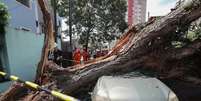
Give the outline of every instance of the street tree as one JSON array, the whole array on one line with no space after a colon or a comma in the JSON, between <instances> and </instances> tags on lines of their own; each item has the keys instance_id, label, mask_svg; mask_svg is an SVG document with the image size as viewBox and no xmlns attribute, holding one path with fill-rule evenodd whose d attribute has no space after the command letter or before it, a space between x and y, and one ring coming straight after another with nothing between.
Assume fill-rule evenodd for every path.
<instances>
[{"instance_id":1,"label":"street tree","mask_svg":"<svg viewBox=\"0 0 201 101\"><path fill-rule=\"evenodd\" d=\"M73 34L79 36L79 43L85 46L86 50L87 49L89 44L93 46L101 45L101 43L111 42L114 39L119 37L120 33L124 32L124 31L127 27L127 25L125 21L126 9L126 1L124 0L72 0L72 7L71 5L72 11L72 21ZM67 0L61 0L59 1L58 2L58 11L60 15L66 18L67 18L66 24L68 25L69 19L69 1Z\"/></svg>"},{"instance_id":2,"label":"street tree","mask_svg":"<svg viewBox=\"0 0 201 101\"><path fill-rule=\"evenodd\" d=\"M45 72L43 73L44 79L41 79L42 83L45 87L53 89L57 89L61 91L66 94L69 94L82 100L84 100L81 96L85 95L90 96L88 92L91 92L93 88L99 77L106 75L119 76L125 73L130 72L139 72L137 70L148 71L154 74L152 76L164 81L165 80L171 81L170 83L164 82L166 84L174 91L180 100L195 101L199 101L200 97L198 96L200 91L201 77L200 63L201 57L201 39L198 37L190 42L179 48L175 47L172 47L171 43L174 41L178 41L188 34L187 32L191 26L192 22L197 21L201 16L201 0L192 0L189 5L180 6L174 10L173 10L167 15L159 19L151 20L144 24L134 26L129 29L119 40L114 47L110 53L103 57L98 58L90 61L83 65L77 65L67 68L62 68L51 61L44 63ZM20 92L23 87L19 87L19 84L13 86L6 92L0 97L1 101L21 100L26 101L53 101L57 100L56 98L43 92L33 91L32 93L28 92L26 97L19 97ZM46 14L44 18L45 21L51 21ZM47 28L51 27L50 24L46 24ZM48 39L44 41L48 44ZM41 2L44 0L38 0ZM173 38L172 36L178 36ZM44 46L48 46L45 43ZM44 7L42 4L41 8ZM47 37L50 38L49 34ZM189 92L191 93L184 93Z\"/></svg>"},{"instance_id":3,"label":"street tree","mask_svg":"<svg viewBox=\"0 0 201 101\"><path fill-rule=\"evenodd\" d=\"M0 34L5 33L5 27L8 22L8 20L9 16L8 11L6 7L3 3L0 3Z\"/></svg>"}]
</instances>

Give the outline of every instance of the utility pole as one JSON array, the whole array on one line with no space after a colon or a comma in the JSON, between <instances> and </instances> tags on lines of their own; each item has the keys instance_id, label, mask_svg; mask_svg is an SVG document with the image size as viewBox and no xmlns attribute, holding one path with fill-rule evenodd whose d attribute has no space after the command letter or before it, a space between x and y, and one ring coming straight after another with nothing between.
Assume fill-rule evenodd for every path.
<instances>
[{"instance_id":1,"label":"utility pole","mask_svg":"<svg viewBox=\"0 0 201 101\"><path fill-rule=\"evenodd\" d=\"M54 16L54 25L55 33L54 34L56 44L57 42L57 38L58 32L57 19L57 0L53 0L53 4Z\"/></svg>"},{"instance_id":2,"label":"utility pole","mask_svg":"<svg viewBox=\"0 0 201 101\"><path fill-rule=\"evenodd\" d=\"M72 44L72 2L73 1L69 0L69 33L70 41L69 39L70 43L69 46L67 46L68 53L67 51L68 56L67 59L72 60L73 52L73 51L72 47L73 49ZM72 61L68 61L67 65L70 66L71 66L73 62Z\"/></svg>"},{"instance_id":3,"label":"utility pole","mask_svg":"<svg viewBox=\"0 0 201 101\"><path fill-rule=\"evenodd\" d=\"M72 50L72 2L73 1L69 0L69 31L70 43L70 47Z\"/></svg>"}]
</instances>

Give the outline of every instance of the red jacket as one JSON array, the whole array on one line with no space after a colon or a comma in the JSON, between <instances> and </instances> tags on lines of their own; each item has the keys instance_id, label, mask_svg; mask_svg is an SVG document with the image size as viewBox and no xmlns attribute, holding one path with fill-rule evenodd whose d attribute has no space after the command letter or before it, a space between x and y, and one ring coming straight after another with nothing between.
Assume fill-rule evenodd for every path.
<instances>
[{"instance_id":1,"label":"red jacket","mask_svg":"<svg viewBox=\"0 0 201 101\"><path fill-rule=\"evenodd\" d=\"M76 64L80 64L82 55L83 57L83 61L87 61L89 57L89 55L87 51L85 50L84 49L82 53L80 50L81 49L76 49L73 53L73 58L75 66Z\"/></svg>"}]
</instances>

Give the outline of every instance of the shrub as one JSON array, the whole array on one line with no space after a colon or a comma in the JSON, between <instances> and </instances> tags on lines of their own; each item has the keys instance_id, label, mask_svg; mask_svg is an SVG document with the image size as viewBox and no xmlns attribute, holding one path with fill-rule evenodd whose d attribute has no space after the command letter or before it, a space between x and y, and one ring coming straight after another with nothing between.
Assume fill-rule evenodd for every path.
<instances>
[{"instance_id":1,"label":"shrub","mask_svg":"<svg viewBox=\"0 0 201 101\"><path fill-rule=\"evenodd\" d=\"M5 26L7 25L9 17L8 10L6 6L2 3L0 3L0 34L6 33L5 32Z\"/></svg>"}]
</instances>

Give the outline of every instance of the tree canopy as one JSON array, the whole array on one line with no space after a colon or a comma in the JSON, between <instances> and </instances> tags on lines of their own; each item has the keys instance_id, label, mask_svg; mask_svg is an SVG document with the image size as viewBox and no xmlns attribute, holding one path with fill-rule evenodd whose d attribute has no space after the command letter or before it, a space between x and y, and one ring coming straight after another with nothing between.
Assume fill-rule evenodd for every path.
<instances>
[{"instance_id":1,"label":"tree canopy","mask_svg":"<svg viewBox=\"0 0 201 101\"><path fill-rule=\"evenodd\" d=\"M79 43L88 47L88 44L95 47L95 46L100 45L103 43L110 42L116 38L127 28L127 24L125 21L125 17L127 9L126 1L124 0L72 0L72 22L73 34L79 36ZM66 24L68 25L69 19L69 0L59 0L58 3L58 9L60 16L67 18Z\"/></svg>"},{"instance_id":2,"label":"tree canopy","mask_svg":"<svg viewBox=\"0 0 201 101\"><path fill-rule=\"evenodd\" d=\"M8 22L9 15L7 9L7 7L2 3L0 3L0 34L5 33L5 27Z\"/></svg>"}]
</instances>

